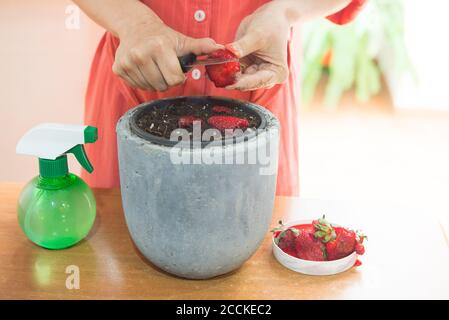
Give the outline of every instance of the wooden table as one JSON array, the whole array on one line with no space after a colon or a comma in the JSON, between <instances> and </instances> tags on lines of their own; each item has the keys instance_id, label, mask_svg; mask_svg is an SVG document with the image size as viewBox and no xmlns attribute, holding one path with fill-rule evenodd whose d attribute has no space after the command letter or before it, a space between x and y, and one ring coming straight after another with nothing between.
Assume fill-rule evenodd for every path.
<instances>
[{"instance_id":1,"label":"wooden table","mask_svg":"<svg viewBox=\"0 0 449 320\"><path fill-rule=\"evenodd\" d=\"M425 211L421 220L414 218L407 219L412 209L389 206L382 204L293 199L278 197L274 211L273 226L279 218L290 219L315 217L325 212L329 220L362 228L369 236L362 267L352 269L339 275L323 277L315 277L298 274L286 269L277 262L271 252L270 233L253 257L234 273L209 280L195 281L176 278L157 269L142 257L134 246L127 230L121 206L119 190L95 190L98 210L96 223L88 238L72 248L58 251L45 250L29 242L18 226L16 214L16 201L22 185L2 183L0 187L0 299L92 299L269 299L416 298L449 298L449 253L447 240L438 221ZM66 268L71 265L78 266L80 271L80 289L66 289Z\"/></svg>"}]
</instances>

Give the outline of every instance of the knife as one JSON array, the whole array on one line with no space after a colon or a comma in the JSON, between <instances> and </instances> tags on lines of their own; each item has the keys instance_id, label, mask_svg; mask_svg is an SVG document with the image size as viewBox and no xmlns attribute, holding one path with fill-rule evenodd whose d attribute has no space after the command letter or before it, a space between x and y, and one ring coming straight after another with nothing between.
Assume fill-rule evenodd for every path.
<instances>
[{"instance_id":1,"label":"knife","mask_svg":"<svg viewBox=\"0 0 449 320\"><path fill-rule=\"evenodd\" d=\"M203 66L221 64L231 62L239 61L238 58L225 59L217 58L202 58L198 59L198 58L199 57L192 53L187 55L179 57L178 58L183 72L186 73L190 71L193 67L199 66Z\"/></svg>"}]
</instances>

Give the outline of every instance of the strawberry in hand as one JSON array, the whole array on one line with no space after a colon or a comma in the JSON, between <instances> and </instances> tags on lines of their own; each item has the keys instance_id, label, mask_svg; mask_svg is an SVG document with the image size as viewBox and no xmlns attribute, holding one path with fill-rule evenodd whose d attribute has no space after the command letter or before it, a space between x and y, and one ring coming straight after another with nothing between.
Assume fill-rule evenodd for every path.
<instances>
[{"instance_id":1,"label":"strawberry in hand","mask_svg":"<svg viewBox=\"0 0 449 320\"><path fill-rule=\"evenodd\" d=\"M236 81L236 77L240 70L240 65L239 61L234 61L225 63L206 66L206 70L209 78L215 85L216 87L221 88L234 84ZM237 58L231 51L223 49L219 49L208 56L208 58L215 59L235 59Z\"/></svg>"}]
</instances>

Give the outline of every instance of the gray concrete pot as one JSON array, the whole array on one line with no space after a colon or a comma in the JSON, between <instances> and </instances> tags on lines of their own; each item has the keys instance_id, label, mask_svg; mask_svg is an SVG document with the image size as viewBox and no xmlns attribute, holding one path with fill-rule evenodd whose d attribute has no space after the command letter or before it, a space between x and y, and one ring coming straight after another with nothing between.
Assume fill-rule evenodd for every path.
<instances>
[{"instance_id":1,"label":"gray concrete pot","mask_svg":"<svg viewBox=\"0 0 449 320\"><path fill-rule=\"evenodd\" d=\"M240 267L257 249L266 235L271 221L276 185L279 133L279 122L271 113L262 107L241 101L223 98L201 97L182 97L171 99L159 100L141 105L127 112L118 122L117 129L119 164L123 206L128 227L135 244L145 257L161 269L181 277L193 279L204 279L227 273ZM261 128L255 133L247 135L244 141L240 140L232 144L217 144L198 146L179 146L162 145L160 140L145 136L133 129L134 118L139 111L157 104L186 100L197 102L208 102L223 105L241 105L259 115L262 120ZM218 158L233 155L234 159L233 164L209 164L210 162L180 164L173 160L173 155L196 158L212 153ZM255 152L266 153L266 157L260 157L252 164ZM238 157L245 155L244 163L236 163Z\"/></svg>"}]
</instances>

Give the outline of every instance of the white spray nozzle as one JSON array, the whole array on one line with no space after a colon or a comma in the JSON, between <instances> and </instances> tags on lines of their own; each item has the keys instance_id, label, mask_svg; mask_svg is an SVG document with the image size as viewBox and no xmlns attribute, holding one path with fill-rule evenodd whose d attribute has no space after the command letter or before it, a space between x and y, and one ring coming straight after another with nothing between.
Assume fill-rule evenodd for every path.
<instances>
[{"instance_id":1,"label":"white spray nozzle","mask_svg":"<svg viewBox=\"0 0 449 320\"><path fill-rule=\"evenodd\" d=\"M75 146L86 143L85 138L85 134L86 128L93 128L82 125L72 125L52 123L46 123L37 126L28 131L19 141L16 147L16 152L19 154L32 155L40 158L53 160L66 152Z\"/></svg>"}]
</instances>

